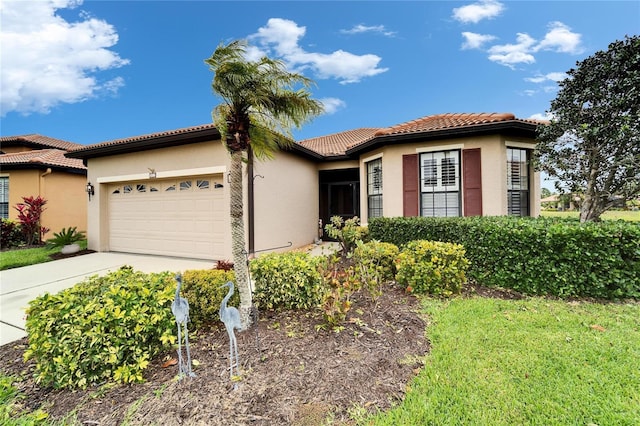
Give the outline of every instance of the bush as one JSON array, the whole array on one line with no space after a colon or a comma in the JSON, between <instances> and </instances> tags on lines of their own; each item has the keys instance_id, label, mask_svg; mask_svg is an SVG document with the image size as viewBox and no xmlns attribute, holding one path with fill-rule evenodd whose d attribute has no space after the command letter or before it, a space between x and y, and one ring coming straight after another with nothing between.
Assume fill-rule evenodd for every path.
<instances>
[{"instance_id":1,"label":"bush","mask_svg":"<svg viewBox=\"0 0 640 426\"><path fill-rule=\"evenodd\" d=\"M434 241L417 240L408 243L398 257L397 264L397 277L398 283L406 287L409 292L447 296L455 293L459 293L466 280L465 273L468 267L469 263L465 256L465 250L461 245Z\"/></svg>"},{"instance_id":2,"label":"bush","mask_svg":"<svg viewBox=\"0 0 640 426\"><path fill-rule=\"evenodd\" d=\"M54 234L54 238L48 239L46 242L46 246L49 248L65 247L64 246L76 243L85 239L85 235L84 231L77 231L77 227L71 227L69 228L64 228L59 232Z\"/></svg>"},{"instance_id":3,"label":"bush","mask_svg":"<svg viewBox=\"0 0 640 426\"><path fill-rule=\"evenodd\" d=\"M0 247L4 249L18 246L27 242L25 241L19 225L15 222L11 220L5 219L0 219Z\"/></svg>"},{"instance_id":4,"label":"bush","mask_svg":"<svg viewBox=\"0 0 640 426\"><path fill-rule=\"evenodd\" d=\"M325 320L331 326L335 328L346 319L346 316L352 305L351 296L360 290L362 286L359 275L356 272L354 267L340 268L340 260L336 257L329 257L318 266L323 279L323 285L326 290L323 293L321 308Z\"/></svg>"},{"instance_id":5,"label":"bush","mask_svg":"<svg viewBox=\"0 0 640 426\"><path fill-rule=\"evenodd\" d=\"M373 296L380 295L380 288L384 283L395 279L396 271L395 261L399 254L399 250L397 246L391 243L382 242L375 240L364 243L360 241L356 243L356 247L353 254L353 258L361 280L366 284Z\"/></svg>"},{"instance_id":6,"label":"bush","mask_svg":"<svg viewBox=\"0 0 640 426\"><path fill-rule=\"evenodd\" d=\"M329 237L338 241L341 245L343 256L345 256L352 252L358 241L367 240L368 228L360 226L360 220L358 217L354 217L345 221L341 216L333 216L328 224L325 225L325 231Z\"/></svg>"},{"instance_id":7,"label":"bush","mask_svg":"<svg viewBox=\"0 0 640 426\"><path fill-rule=\"evenodd\" d=\"M415 239L434 240L462 244L466 250L466 256L470 262L469 277L484 285L509 288L528 294L567 297L591 297L612 299L640 297L640 227L638 223L618 221L580 223L576 220L552 218L479 217L457 218L415 218L375 218L370 221L369 227L372 238L394 243L401 246Z\"/></svg>"},{"instance_id":8,"label":"bush","mask_svg":"<svg viewBox=\"0 0 640 426\"><path fill-rule=\"evenodd\" d=\"M84 388L88 385L108 381L127 383L143 381L142 373L152 358L176 340L176 325L170 308L174 295L176 282L172 273L148 274L133 271L129 266L101 277L94 276L71 288L54 295L44 294L31 302L27 311L26 329L29 337L29 346L25 354L25 360L34 359L36 363L35 377L38 384L55 388L76 387Z\"/></svg>"},{"instance_id":9,"label":"bush","mask_svg":"<svg viewBox=\"0 0 640 426\"><path fill-rule=\"evenodd\" d=\"M229 289L220 287L227 282L235 280L235 276L233 271L218 270L190 270L184 272L182 277L183 283L181 294L189 303L189 308L190 320L194 328L209 325L219 320L219 310L221 302ZM229 301L229 306L239 306L239 293L236 289L234 294Z\"/></svg>"},{"instance_id":10,"label":"bush","mask_svg":"<svg viewBox=\"0 0 640 426\"><path fill-rule=\"evenodd\" d=\"M252 276L255 281L254 301L258 306L271 310L307 309L316 307L321 303L323 295L322 278L317 268L321 258L313 257L306 253L296 252L271 253L252 260L250 266Z\"/></svg>"},{"instance_id":11,"label":"bush","mask_svg":"<svg viewBox=\"0 0 640 426\"><path fill-rule=\"evenodd\" d=\"M15 205L14 209L18 211L18 220L21 226L20 227L27 245L41 244L43 235L47 233L50 229L41 226L41 216L45 209L44 206L47 202L45 199L39 196L36 197L31 196L27 197L22 197L23 202Z\"/></svg>"}]
</instances>

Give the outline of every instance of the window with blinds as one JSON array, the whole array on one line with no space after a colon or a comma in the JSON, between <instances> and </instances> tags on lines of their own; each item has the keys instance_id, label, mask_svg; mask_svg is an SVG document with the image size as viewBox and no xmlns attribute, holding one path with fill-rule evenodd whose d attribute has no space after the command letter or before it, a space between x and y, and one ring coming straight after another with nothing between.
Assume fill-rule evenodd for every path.
<instances>
[{"instance_id":1,"label":"window with blinds","mask_svg":"<svg viewBox=\"0 0 640 426\"><path fill-rule=\"evenodd\" d=\"M507 190L508 214L518 216L530 216L529 195L529 150L516 148L507 148Z\"/></svg>"},{"instance_id":2,"label":"window with blinds","mask_svg":"<svg viewBox=\"0 0 640 426\"><path fill-rule=\"evenodd\" d=\"M460 150L452 150L450 151L443 151L423 153L420 156L420 177L421 199L421 215L431 217L449 217L461 215L460 189Z\"/></svg>"},{"instance_id":3,"label":"window with blinds","mask_svg":"<svg viewBox=\"0 0 640 426\"><path fill-rule=\"evenodd\" d=\"M9 177L0 177L0 218L4 219L8 219L9 215Z\"/></svg>"},{"instance_id":4,"label":"window with blinds","mask_svg":"<svg viewBox=\"0 0 640 426\"><path fill-rule=\"evenodd\" d=\"M382 200L383 200L382 181L382 158L376 159L366 163L367 175L367 187L368 209L368 218L378 217L382 217L383 213Z\"/></svg>"}]
</instances>

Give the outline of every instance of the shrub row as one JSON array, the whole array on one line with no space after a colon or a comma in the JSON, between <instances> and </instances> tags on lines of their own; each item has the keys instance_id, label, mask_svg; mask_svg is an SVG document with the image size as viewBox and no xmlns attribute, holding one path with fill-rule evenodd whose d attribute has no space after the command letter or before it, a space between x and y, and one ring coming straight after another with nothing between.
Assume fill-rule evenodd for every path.
<instances>
[{"instance_id":1,"label":"shrub row","mask_svg":"<svg viewBox=\"0 0 640 426\"><path fill-rule=\"evenodd\" d=\"M416 239L434 240L462 244L466 250L466 257L470 260L469 276L482 284L513 289L528 294L543 295L591 297L612 299L640 297L640 225L629 222L582 223L559 219L494 217L445 218L379 218L370 220L369 231L372 238L402 246Z\"/></svg>"},{"instance_id":2,"label":"shrub row","mask_svg":"<svg viewBox=\"0 0 640 426\"><path fill-rule=\"evenodd\" d=\"M228 281L235 282L235 276L233 271L217 270L191 270L185 271L182 277L183 281L181 296L188 300L189 306L190 323L188 325L189 330L209 325L215 322L219 321L219 310L221 302L229 289L220 287ZM228 302L229 306L239 306L239 291L236 288L232 297Z\"/></svg>"}]
</instances>

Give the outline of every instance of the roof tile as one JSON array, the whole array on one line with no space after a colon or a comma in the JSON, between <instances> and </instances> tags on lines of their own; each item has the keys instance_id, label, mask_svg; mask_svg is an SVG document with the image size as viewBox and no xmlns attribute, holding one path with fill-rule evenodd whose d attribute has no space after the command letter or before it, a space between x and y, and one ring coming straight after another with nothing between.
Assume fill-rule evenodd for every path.
<instances>
[{"instance_id":1,"label":"roof tile","mask_svg":"<svg viewBox=\"0 0 640 426\"><path fill-rule=\"evenodd\" d=\"M0 165L16 165L39 164L45 166L62 167L82 170L86 170L82 160L69 158L64 155L66 151L57 149L43 149L41 150L35 150L16 153L12 153L0 155Z\"/></svg>"},{"instance_id":2,"label":"roof tile","mask_svg":"<svg viewBox=\"0 0 640 426\"><path fill-rule=\"evenodd\" d=\"M300 145L326 156L333 156L344 155L346 150L350 147L357 145L373 138L376 133L382 129L376 128L359 128L329 135L306 139L299 142Z\"/></svg>"},{"instance_id":3,"label":"roof tile","mask_svg":"<svg viewBox=\"0 0 640 426\"><path fill-rule=\"evenodd\" d=\"M49 137L37 134L26 134L28 135L8 136L4 136L0 137L0 144L12 143L13 144L25 144L38 146L44 148L53 148L67 151L83 147L83 145Z\"/></svg>"}]
</instances>

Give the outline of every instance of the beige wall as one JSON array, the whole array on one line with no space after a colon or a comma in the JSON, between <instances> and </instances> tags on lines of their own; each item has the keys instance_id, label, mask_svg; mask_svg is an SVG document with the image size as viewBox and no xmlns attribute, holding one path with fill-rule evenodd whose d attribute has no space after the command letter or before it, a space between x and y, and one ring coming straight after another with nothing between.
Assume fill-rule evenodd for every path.
<instances>
[{"instance_id":1,"label":"beige wall","mask_svg":"<svg viewBox=\"0 0 640 426\"><path fill-rule=\"evenodd\" d=\"M269 248L287 245L290 240L293 248L301 247L313 243L318 234L318 206L319 194L318 171L314 163L285 152L279 152L274 159L254 163L254 175L265 176L255 178L255 250L260 251Z\"/></svg>"},{"instance_id":2,"label":"beige wall","mask_svg":"<svg viewBox=\"0 0 640 426\"><path fill-rule=\"evenodd\" d=\"M13 206L24 201L21 197L40 196L47 200L42 217L42 226L49 228L49 233L45 234L44 239L52 238L54 232L59 232L62 228L75 227L84 232L87 228L87 197L85 191L86 177L80 174L73 174L55 170L14 170L16 171L2 172L2 176L9 176L9 219L17 220L17 212Z\"/></svg>"},{"instance_id":3,"label":"beige wall","mask_svg":"<svg viewBox=\"0 0 640 426\"><path fill-rule=\"evenodd\" d=\"M362 223L366 224L368 220L366 163L377 158L382 158L383 194L383 213L385 217L403 216L403 207L402 156L423 152L456 149L468 149L481 148L483 216L507 215L507 189L506 152L507 142L499 136L491 136L459 139L389 146L363 154L360 159L361 201L361 209ZM539 205L540 181L539 174L535 173L534 178L534 184L530 194L531 216L539 216ZM534 147L534 142L516 139L509 139L511 146ZM461 206L464 212L464 199Z\"/></svg>"},{"instance_id":4,"label":"beige wall","mask_svg":"<svg viewBox=\"0 0 640 426\"><path fill-rule=\"evenodd\" d=\"M229 157L226 151L219 141L208 142L119 155L89 159L88 166L89 173L87 178L95 187L95 193L88 205L88 245L90 249L101 251L109 251L108 187L115 182L140 181L149 180L149 169L155 169L156 179L193 176L204 174L227 173L229 164ZM222 182L224 186L224 199L229 200L229 186L226 182ZM230 246L227 258L231 259ZM226 237L230 238L230 230Z\"/></svg>"},{"instance_id":5,"label":"beige wall","mask_svg":"<svg viewBox=\"0 0 640 426\"><path fill-rule=\"evenodd\" d=\"M274 160L255 161L253 174L263 176L255 178L255 251L285 245L291 240L293 248L311 244L317 234L318 200L318 173L315 164L288 153L279 152ZM129 181L142 181L148 178L149 168L154 169L158 179L169 177L192 176L197 173L224 173L224 199L227 204L230 198L230 186L226 180L230 164L230 156L219 141L215 141L113 156L90 159L88 180L95 186L96 193L89 204L89 248L100 251L109 251L108 198L107 188L111 183ZM245 217L247 217L247 177L245 172ZM226 259L232 260L231 246L229 242ZM245 220L245 234L248 238L248 225ZM229 229L226 238L231 242L231 234Z\"/></svg>"}]
</instances>

